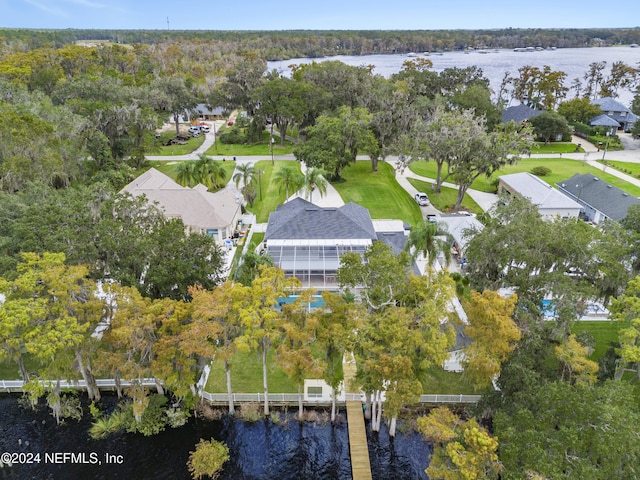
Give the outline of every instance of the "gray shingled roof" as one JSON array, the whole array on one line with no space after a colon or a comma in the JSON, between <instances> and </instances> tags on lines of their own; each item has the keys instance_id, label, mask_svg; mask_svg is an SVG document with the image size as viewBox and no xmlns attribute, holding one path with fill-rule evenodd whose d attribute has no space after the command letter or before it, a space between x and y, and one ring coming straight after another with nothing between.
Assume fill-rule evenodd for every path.
<instances>
[{"instance_id":1,"label":"gray shingled roof","mask_svg":"<svg viewBox=\"0 0 640 480\"><path fill-rule=\"evenodd\" d=\"M350 203L338 208L324 208L313 204L301 198L296 198L278 207L278 209L270 214L264 240L277 239L370 239L374 241L377 237L368 210L354 203Z\"/></svg>"},{"instance_id":2,"label":"gray shingled roof","mask_svg":"<svg viewBox=\"0 0 640 480\"><path fill-rule=\"evenodd\" d=\"M576 174L570 178L556 184L561 188L573 195L581 201L605 214L609 218L619 221L626 217L628 208L632 205L636 205L640 204L640 200L635 197L591 174Z\"/></svg>"},{"instance_id":3,"label":"gray shingled roof","mask_svg":"<svg viewBox=\"0 0 640 480\"><path fill-rule=\"evenodd\" d=\"M617 101L610 97L605 97L597 99L591 101L592 104L600 106L603 111L624 112L630 112L630 109L621 103Z\"/></svg>"},{"instance_id":4,"label":"gray shingled roof","mask_svg":"<svg viewBox=\"0 0 640 480\"><path fill-rule=\"evenodd\" d=\"M593 126L618 127L620 127L620 123L605 114L602 114L590 120L589 124Z\"/></svg>"},{"instance_id":5,"label":"gray shingled roof","mask_svg":"<svg viewBox=\"0 0 640 480\"><path fill-rule=\"evenodd\" d=\"M533 117L540 115L542 111L535 110L521 103L520 105L509 107L503 112L502 116L502 120L504 123L508 123L512 120L516 123L520 123L524 121L528 120Z\"/></svg>"}]
</instances>

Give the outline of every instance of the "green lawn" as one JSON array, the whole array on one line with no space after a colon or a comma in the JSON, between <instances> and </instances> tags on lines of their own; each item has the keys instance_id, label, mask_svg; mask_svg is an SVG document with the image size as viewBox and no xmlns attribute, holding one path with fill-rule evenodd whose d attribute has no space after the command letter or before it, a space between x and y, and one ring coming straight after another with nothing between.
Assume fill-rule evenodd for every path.
<instances>
[{"instance_id":1,"label":"green lawn","mask_svg":"<svg viewBox=\"0 0 640 480\"><path fill-rule=\"evenodd\" d=\"M441 187L441 192L439 195L431 190L431 183L426 182L408 177L408 181L419 191L427 193L430 201L434 207L443 212L450 211L455 205L457 198L457 190L452 188L445 187ZM478 214L483 213L482 208L466 193L462 203L462 209Z\"/></svg>"},{"instance_id":2,"label":"green lawn","mask_svg":"<svg viewBox=\"0 0 640 480\"><path fill-rule=\"evenodd\" d=\"M165 132L161 134L158 140L160 145L159 151L153 153L153 155L164 156L173 156L189 154L201 146L205 139L205 135L201 135L195 138L191 137L186 143L185 145L178 145L162 146L169 139L175 137L175 131L170 132Z\"/></svg>"},{"instance_id":3,"label":"green lawn","mask_svg":"<svg viewBox=\"0 0 640 480\"><path fill-rule=\"evenodd\" d=\"M635 163L616 161L612 161L606 160L608 161L600 161L600 163L610 166L622 172L633 176L640 179L640 163Z\"/></svg>"},{"instance_id":4,"label":"green lawn","mask_svg":"<svg viewBox=\"0 0 640 480\"><path fill-rule=\"evenodd\" d=\"M594 351L590 357L591 360L598 361L606 352L611 342L618 342L618 330L623 326L620 322L604 321L578 321L580 322L575 322L571 330L576 334L583 331L586 331L594 337L596 343Z\"/></svg>"},{"instance_id":5,"label":"green lawn","mask_svg":"<svg viewBox=\"0 0 640 480\"><path fill-rule=\"evenodd\" d=\"M371 163L367 161L357 161L356 163L347 167L342 171L341 176L346 181L332 183L345 202L354 202L369 209L372 219L400 219L412 225L417 225L423 221L422 214L418 205L411 197L396 181L393 167L385 162L380 162L378 166L378 172L371 172Z\"/></svg>"},{"instance_id":6,"label":"green lawn","mask_svg":"<svg viewBox=\"0 0 640 480\"><path fill-rule=\"evenodd\" d=\"M248 156L253 155L266 156L270 156L271 152L269 146L270 135L268 131L264 131L262 135L262 142L254 144L226 144L216 141L212 147L207 150L206 155L218 155L237 156ZM280 155L291 154L293 150L293 145L290 141L285 141L285 145L281 147L278 137L273 145L273 155L276 156Z\"/></svg>"},{"instance_id":7,"label":"green lawn","mask_svg":"<svg viewBox=\"0 0 640 480\"><path fill-rule=\"evenodd\" d=\"M262 377L262 361L260 356L255 353L237 352L232 363L231 372L232 390L237 393L254 393L263 392ZM268 356L268 380L270 393L297 393L297 387L275 363L275 355L272 348ZM211 370L205 390L211 393L226 393L226 379L223 361L214 361L212 365Z\"/></svg>"},{"instance_id":8,"label":"green lawn","mask_svg":"<svg viewBox=\"0 0 640 480\"><path fill-rule=\"evenodd\" d=\"M533 167L542 166L551 169L551 174L541 177L544 181L553 186L558 182L565 180L577 173L590 173L623 190L634 196L640 196L640 188L630 184L612 175L590 166L579 160L562 159L558 158L551 159L537 158L526 158L514 165L510 165L496 172L491 178L480 177L471 185L474 189L491 193L495 192L495 186L491 183L502 175L523 172L529 172ZM410 164L411 171L419 175L431 178L436 178L436 166L434 162L419 161Z\"/></svg>"},{"instance_id":9,"label":"green lawn","mask_svg":"<svg viewBox=\"0 0 640 480\"><path fill-rule=\"evenodd\" d=\"M576 151L577 145L573 143L559 142L554 142L547 144L543 142L537 142L535 147L532 149L532 153L535 154L575 153ZM584 148L579 148L577 152L584 152Z\"/></svg>"},{"instance_id":10,"label":"green lawn","mask_svg":"<svg viewBox=\"0 0 640 480\"><path fill-rule=\"evenodd\" d=\"M231 372L232 390L237 393L257 393L263 391L262 380L262 364L261 357L254 353L237 352L232 363ZM421 380L425 394L474 394L478 393L470 382L460 373L448 372L439 367L432 367L428 372L427 376ZM268 357L269 366L268 379L270 393L297 393L297 387L275 363L275 355L272 349ZM226 393L226 379L223 361L214 361L211 370L205 390L211 393Z\"/></svg>"},{"instance_id":11,"label":"green lawn","mask_svg":"<svg viewBox=\"0 0 640 480\"><path fill-rule=\"evenodd\" d=\"M464 375L463 373L450 372L445 370L438 366L434 366L429 369L425 378L421 379L424 394L448 394L452 395L456 394L471 395L480 393Z\"/></svg>"},{"instance_id":12,"label":"green lawn","mask_svg":"<svg viewBox=\"0 0 640 480\"><path fill-rule=\"evenodd\" d=\"M254 168L263 172L260 178L262 192L260 195L260 184L257 185L258 195L253 206L248 208L251 213L255 214L259 223L268 221L269 214L285 201L285 190L276 183L273 178L276 171L283 166L293 164L299 166L298 162L284 161L275 161L273 166L271 160L261 160L254 163Z\"/></svg>"}]
</instances>

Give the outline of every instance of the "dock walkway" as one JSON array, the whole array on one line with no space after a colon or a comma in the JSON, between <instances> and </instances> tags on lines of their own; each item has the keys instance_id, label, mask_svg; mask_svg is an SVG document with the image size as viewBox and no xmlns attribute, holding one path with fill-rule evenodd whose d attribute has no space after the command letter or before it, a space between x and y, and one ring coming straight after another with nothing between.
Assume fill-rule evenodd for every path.
<instances>
[{"instance_id":1,"label":"dock walkway","mask_svg":"<svg viewBox=\"0 0 640 480\"><path fill-rule=\"evenodd\" d=\"M370 462L363 410L361 400L348 400L346 402L348 427L351 463L352 467L352 476L353 480L371 480L372 476ZM355 378L357 367L352 355L345 355L343 362L344 382L347 398L354 396L349 393L358 395L361 393L357 391L352 391L352 380Z\"/></svg>"}]
</instances>

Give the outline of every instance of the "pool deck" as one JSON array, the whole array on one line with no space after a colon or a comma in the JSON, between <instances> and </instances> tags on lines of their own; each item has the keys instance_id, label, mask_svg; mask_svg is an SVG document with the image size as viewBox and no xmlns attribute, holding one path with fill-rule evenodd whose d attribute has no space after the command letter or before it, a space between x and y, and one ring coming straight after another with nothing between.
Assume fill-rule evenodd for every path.
<instances>
[{"instance_id":1,"label":"pool deck","mask_svg":"<svg viewBox=\"0 0 640 480\"><path fill-rule=\"evenodd\" d=\"M372 480L370 461L364 419L364 415L361 401L346 400L350 453L353 480ZM344 381L345 389L346 393L353 393L360 394L360 392L354 390L351 386L357 371L357 367L352 355L346 355L343 361Z\"/></svg>"}]
</instances>

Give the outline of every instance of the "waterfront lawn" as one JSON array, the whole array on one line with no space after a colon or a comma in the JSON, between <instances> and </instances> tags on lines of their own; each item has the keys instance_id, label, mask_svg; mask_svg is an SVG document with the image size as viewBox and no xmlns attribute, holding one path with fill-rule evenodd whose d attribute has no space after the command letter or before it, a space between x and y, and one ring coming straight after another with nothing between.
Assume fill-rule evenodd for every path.
<instances>
[{"instance_id":1,"label":"waterfront lawn","mask_svg":"<svg viewBox=\"0 0 640 480\"><path fill-rule=\"evenodd\" d=\"M596 344L593 352L589 358L592 360L597 361L605 354L611 343L618 342L618 331L623 327L623 323L612 321L579 321L574 323L571 329L572 333L577 334L583 331L587 332L594 337Z\"/></svg>"},{"instance_id":2,"label":"waterfront lawn","mask_svg":"<svg viewBox=\"0 0 640 480\"><path fill-rule=\"evenodd\" d=\"M354 202L368 209L373 219L400 219L414 226L422 222L423 218L419 207L415 201L396 181L393 167L385 162L379 162L378 167L378 172L372 172L370 161L358 161L342 170L341 175L344 181L332 183L345 202Z\"/></svg>"},{"instance_id":3,"label":"waterfront lawn","mask_svg":"<svg viewBox=\"0 0 640 480\"><path fill-rule=\"evenodd\" d=\"M163 144L170 139L175 137L175 130L162 133L157 140L159 145L159 150L152 155L165 156L173 156L189 154L201 146L205 139L205 135L201 135L197 137L192 137L183 145L176 144L167 146Z\"/></svg>"},{"instance_id":4,"label":"waterfront lawn","mask_svg":"<svg viewBox=\"0 0 640 480\"><path fill-rule=\"evenodd\" d=\"M605 172L590 166L583 161L557 158L548 159L544 158L524 158L514 165L509 165L495 173L488 179L483 175L472 184L472 188L481 191L495 193L496 189L494 182L502 175L529 171L536 166L543 166L551 169L551 174L540 178L555 188L555 183L569 178L576 173L582 174L587 173L594 175L634 196L640 196L640 188ZM435 179L436 175L436 166L434 162L417 161L410 164L411 171L419 175Z\"/></svg>"},{"instance_id":5,"label":"waterfront lawn","mask_svg":"<svg viewBox=\"0 0 640 480\"><path fill-rule=\"evenodd\" d=\"M231 376L232 388L235 393L263 393L262 363L261 356L255 353L237 352L234 357L231 367ZM284 371L275 364L275 351L271 349L268 355L268 380L270 393L297 393L297 385L287 377ZM205 391L212 393L227 393L224 361L214 361L212 365Z\"/></svg>"},{"instance_id":6,"label":"waterfront lawn","mask_svg":"<svg viewBox=\"0 0 640 480\"><path fill-rule=\"evenodd\" d=\"M450 211L455 205L457 197L457 190L455 189L442 186L441 189L441 193L439 194L431 190L431 183L426 182L408 177L408 181L419 191L427 193L430 201L433 206L442 212ZM482 208L466 193L462 203L462 209L478 214L483 213Z\"/></svg>"},{"instance_id":7,"label":"waterfront lawn","mask_svg":"<svg viewBox=\"0 0 640 480\"><path fill-rule=\"evenodd\" d=\"M463 373L452 372L446 371L439 366L433 366L427 371L427 375L421 379L424 394L448 394L453 395L458 394L469 395L478 394L480 391L476 389L472 383L465 377Z\"/></svg>"}]
</instances>

